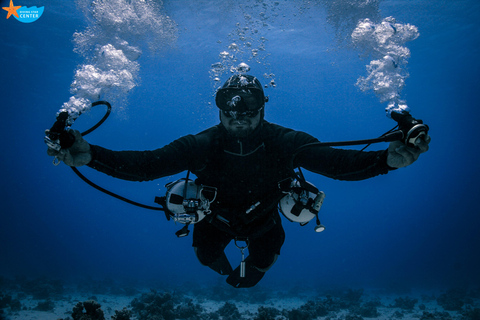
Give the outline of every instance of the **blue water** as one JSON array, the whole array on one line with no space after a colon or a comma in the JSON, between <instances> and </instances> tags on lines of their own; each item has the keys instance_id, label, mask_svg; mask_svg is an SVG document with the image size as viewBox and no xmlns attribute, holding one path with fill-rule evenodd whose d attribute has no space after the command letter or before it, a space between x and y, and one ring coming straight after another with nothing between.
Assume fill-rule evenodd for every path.
<instances>
[{"instance_id":1,"label":"blue water","mask_svg":"<svg viewBox=\"0 0 480 320\"><path fill-rule=\"evenodd\" d=\"M173 23L164 38L148 34L140 36L124 28L121 35L141 49L135 87L126 92L112 90L103 92L101 98L114 102L112 117L86 139L91 143L117 150L141 150L158 148L185 134L197 133L219 122L212 92L218 84L213 79L211 67L236 36L236 29L255 23L258 33L247 34L257 47L266 38L259 62L240 57L266 85L274 78L275 85L265 89L270 98L266 110L266 120L310 133L324 142L377 137L396 124L385 116L385 106L372 91L362 92L355 84L358 78L368 75L365 67L373 59L352 46L349 37L358 20L368 18L377 22L392 15L399 23L415 25L421 36L404 44L412 53L406 65L409 75L401 92L414 117L422 119L430 126L431 148L413 165L382 176L359 182L340 182L306 172L307 179L327 194L320 216L327 229L319 235L313 231L313 222L304 227L283 220L287 236L279 259L258 286L301 285L319 287L334 285L398 288L446 288L480 284L480 219L478 206L479 156L478 148L480 49L480 3L475 0L453 1L408 1L378 0L349 6L340 1L247 1L239 8L236 1L163 1L159 15ZM74 51L73 34L95 24L86 5L87 15L71 1L25 1L15 5L45 7L41 18L29 24L5 18L6 11L0 12L2 106L0 131L3 142L1 165L0 275L73 279L85 277L122 279L174 284L192 281L214 286L223 279L196 260L191 245L191 236L179 239L174 234L181 226L167 221L162 213L138 208L100 193L83 182L65 165L53 166L43 141L43 132L52 125L56 113L72 95L70 91L77 70L95 57L91 52L84 56ZM183 175L142 183L121 181L81 167L82 172L99 185L139 202L152 205L154 197L165 194L164 185ZM103 109L93 110L77 119L73 127L80 130L90 128L103 114ZM234 265L240 261L240 252L229 246L228 254ZM122 10L121 1L113 1L112 11ZM368 148L374 150L388 148L385 143ZM158 46L153 51L148 48L149 41ZM228 72L219 76L226 81ZM275 75L264 79L263 73Z\"/></svg>"}]
</instances>

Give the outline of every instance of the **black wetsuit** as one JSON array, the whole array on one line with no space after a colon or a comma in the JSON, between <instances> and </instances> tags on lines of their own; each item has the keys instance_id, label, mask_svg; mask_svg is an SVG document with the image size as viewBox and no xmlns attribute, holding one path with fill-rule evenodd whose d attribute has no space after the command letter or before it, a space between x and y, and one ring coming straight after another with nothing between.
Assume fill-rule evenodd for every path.
<instances>
[{"instance_id":1,"label":"black wetsuit","mask_svg":"<svg viewBox=\"0 0 480 320\"><path fill-rule=\"evenodd\" d=\"M236 237L248 237L250 264L260 268L268 268L276 259L284 240L284 234L277 208L279 196L279 182L291 177L291 159L298 147L319 141L308 134L283 127L263 120L260 126L246 139L239 139L229 135L224 127L220 124L195 135L184 136L161 148L151 151L111 151L98 146L92 146L92 160L88 166L107 174L124 180L141 181L151 180L189 170L198 177L197 183L217 188L218 192L215 202L211 204L212 213L194 225L193 245L201 262L220 273L231 273L231 266L218 265L218 261L222 256L225 261L223 250L230 241ZM386 163L387 151L363 152L322 147L313 147L299 153L294 162L294 167L299 166L316 173L339 180L362 180L386 173L390 170ZM245 213L252 205L261 202L257 209L248 214Z\"/></svg>"}]
</instances>

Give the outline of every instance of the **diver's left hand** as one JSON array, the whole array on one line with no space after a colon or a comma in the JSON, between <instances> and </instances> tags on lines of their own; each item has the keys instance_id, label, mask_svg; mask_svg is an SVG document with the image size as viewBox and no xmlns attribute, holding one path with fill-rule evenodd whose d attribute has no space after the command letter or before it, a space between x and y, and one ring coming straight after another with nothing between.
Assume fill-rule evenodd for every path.
<instances>
[{"instance_id":1,"label":"diver's left hand","mask_svg":"<svg viewBox=\"0 0 480 320\"><path fill-rule=\"evenodd\" d=\"M411 164L417 160L421 153L428 151L431 139L429 135L426 135L424 139L418 139L417 148L407 147L403 142L399 141L395 141L390 143L388 150L387 165L393 168L400 168L405 167Z\"/></svg>"}]
</instances>

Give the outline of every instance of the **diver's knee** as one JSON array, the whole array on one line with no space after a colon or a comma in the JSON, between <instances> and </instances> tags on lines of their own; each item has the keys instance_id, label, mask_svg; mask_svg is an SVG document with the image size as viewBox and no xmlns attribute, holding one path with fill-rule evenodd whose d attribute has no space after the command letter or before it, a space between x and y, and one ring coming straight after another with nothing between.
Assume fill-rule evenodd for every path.
<instances>
[{"instance_id":1,"label":"diver's knee","mask_svg":"<svg viewBox=\"0 0 480 320\"><path fill-rule=\"evenodd\" d=\"M209 258L203 251L197 247L194 247L194 251L197 258L200 263L205 266L209 266L215 259L212 259L211 255Z\"/></svg>"},{"instance_id":2,"label":"diver's knee","mask_svg":"<svg viewBox=\"0 0 480 320\"><path fill-rule=\"evenodd\" d=\"M205 254L205 252L196 247L193 248L198 259L201 264L210 268L218 273L222 275L228 275L233 271L228 259L223 251L218 254Z\"/></svg>"},{"instance_id":3,"label":"diver's knee","mask_svg":"<svg viewBox=\"0 0 480 320\"><path fill-rule=\"evenodd\" d=\"M263 267L255 266L256 269L262 272L266 272L274 265L278 258L278 254L275 254L273 258L273 260L270 264L265 267Z\"/></svg>"}]
</instances>

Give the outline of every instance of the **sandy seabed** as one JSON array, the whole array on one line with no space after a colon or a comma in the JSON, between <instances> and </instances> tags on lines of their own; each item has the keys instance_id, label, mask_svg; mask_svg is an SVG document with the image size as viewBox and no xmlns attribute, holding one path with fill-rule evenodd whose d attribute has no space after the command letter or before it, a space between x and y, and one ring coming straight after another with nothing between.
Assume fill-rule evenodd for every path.
<instances>
[{"instance_id":1,"label":"sandy seabed","mask_svg":"<svg viewBox=\"0 0 480 320\"><path fill-rule=\"evenodd\" d=\"M170 320L177 319L200 320L306 320L327 319L332 320L391 319L452 319L473 320L480 319L480 289L471 289L457 288L437 291L417 290L410 290L402 292L388 292L383 289L349 288L340 288L321 290L301 287L276 289L267 288L235 289L225 284L208 287L192 284L187 284L177 288L162 286L140 287L97 281L92 286L65 284L61 282L44 279L7 281L0 282L0 320L99 320L103 319L124 320ZM92 308L97 310L92 314Z\"/></svg>"}]
</instances>

